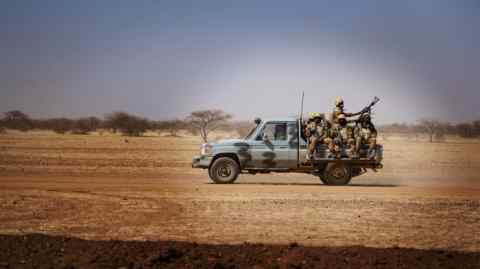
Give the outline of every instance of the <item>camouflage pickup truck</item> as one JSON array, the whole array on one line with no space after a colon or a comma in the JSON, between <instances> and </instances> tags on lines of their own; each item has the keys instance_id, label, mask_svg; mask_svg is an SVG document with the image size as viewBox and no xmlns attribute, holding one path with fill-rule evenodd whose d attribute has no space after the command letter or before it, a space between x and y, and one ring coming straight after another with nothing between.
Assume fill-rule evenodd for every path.
<instances>
[{"instance_id":1,"label":"camouflage pickup truck","mask_svg":"<svg viewBox=\"0 0 480 269\"><path fill-rule=\"evenodd\" d=\"M366 149L360 149L360 158L354 159L348 158L349 154L344 150L340 159L327 158L329 149L321 143L317 148L316 153L311 160L306 160L307 146L307 141L302 133L303 127L301 119L293 117L291 118L274 118L255 121L256 125L244 139L229 139L202 145L200 155L193 158L192 167L208 169L209 177L216 183L233 183L241 172L251 174L277 172L287 172L307 173L319 177L324 184L331 185L347 185L351 179L364 173L369 169L376 170L382 168L383 146L377 145L375 158L366 159Z\"/></svg>"}]
</instances>

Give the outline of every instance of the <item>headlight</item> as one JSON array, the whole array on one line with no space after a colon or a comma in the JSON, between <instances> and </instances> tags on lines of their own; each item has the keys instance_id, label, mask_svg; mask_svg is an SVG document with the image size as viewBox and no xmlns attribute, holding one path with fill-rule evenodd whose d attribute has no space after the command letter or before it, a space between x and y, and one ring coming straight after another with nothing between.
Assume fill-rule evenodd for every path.
<instances>
[{"instance_id":1,"label":"headlight","mask_svg":"<svg viewBox=\"0 0 480 269\"><path fill-rule=\"evenodd\" d=\"M213 149L212 145L208 144L202 144L200 154L203 155L210 155L212 153L212 149Z\"/></svg>"}]
</instances>

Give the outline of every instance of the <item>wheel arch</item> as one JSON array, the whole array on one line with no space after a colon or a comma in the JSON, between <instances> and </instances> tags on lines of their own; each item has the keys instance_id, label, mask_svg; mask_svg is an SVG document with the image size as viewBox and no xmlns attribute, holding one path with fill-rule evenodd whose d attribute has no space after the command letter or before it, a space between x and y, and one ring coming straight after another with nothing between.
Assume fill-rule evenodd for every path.
<instances>
[{"instance_id":1,"label":"wheel arch","mask_svg":"<svg viewBox=\"0 0 480 269\"><path fill-rule=\"evenodd\" d=\"M242 168L242 167L239 159L237 155L238 154L232 153L219 153L215 155L210 163L209 169L215 161L219 158L224 157L228 157L234 160L235 160L241 170Z\"/></svg>"}]
</instances>

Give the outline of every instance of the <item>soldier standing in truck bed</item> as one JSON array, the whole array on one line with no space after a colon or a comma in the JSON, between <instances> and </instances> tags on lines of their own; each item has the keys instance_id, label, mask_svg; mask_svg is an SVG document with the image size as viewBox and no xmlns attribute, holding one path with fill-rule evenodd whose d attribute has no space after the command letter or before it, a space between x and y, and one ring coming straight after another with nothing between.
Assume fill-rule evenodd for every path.
<instances>
[{"instance_id":1,"label":"soldier standing in truck bed","mask_svg":"<svg viewBox=\"0 0 480 269\"><path fill-rule=\"evenodd\" d=\"M359 115L365 112L366 112L365 109L359 112L355 113L348 113L344 111L344 102L342 98L341 97L337 97L335 101L335 107L333 111L331 116L330 121L334 126L337 125L338 125L338 119L340 115L344 115L347 118Z\"/></svg>"}]
</instances>

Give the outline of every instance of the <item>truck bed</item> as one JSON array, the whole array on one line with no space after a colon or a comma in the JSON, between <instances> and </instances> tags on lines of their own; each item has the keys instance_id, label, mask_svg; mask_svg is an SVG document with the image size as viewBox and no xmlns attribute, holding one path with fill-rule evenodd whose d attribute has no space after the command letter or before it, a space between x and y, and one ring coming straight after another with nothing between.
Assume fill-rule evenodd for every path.
<instances>
[{"instance_id":1,"label":"truck bed","mask_svg":"<svg viewBox=\"0 0 480 269\"><path fill-rule=\"evenodd\" d=\"M354 166L369 168L381 168L381 163L383 156L383 145L377 145L376 154L375 158L371 159L367 158L367 154L368 148L362 148L360 151L360 158L356 158L354 159L350 157L350 150L343 150L341 158L328 158L330 152L326 146L326 145L321 144L317 149L316 153L311 160L306 160L302 165L310 165L323 164L333 162L340 162Z\"/></svg>"}]
</instances>

